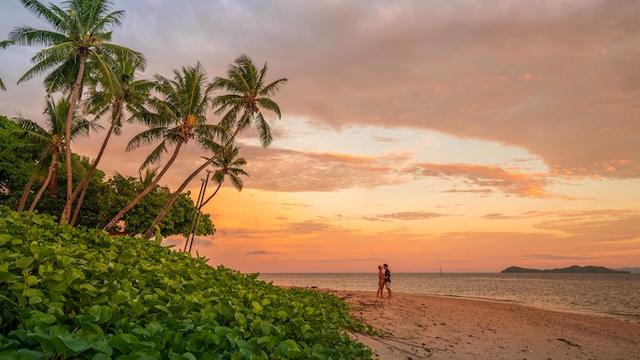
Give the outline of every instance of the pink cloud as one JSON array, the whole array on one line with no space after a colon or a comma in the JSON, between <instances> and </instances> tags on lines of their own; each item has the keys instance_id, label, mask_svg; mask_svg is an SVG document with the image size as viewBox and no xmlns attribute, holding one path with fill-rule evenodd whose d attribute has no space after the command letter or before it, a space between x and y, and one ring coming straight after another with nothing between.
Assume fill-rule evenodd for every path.
<instances>
[{"instance_id":1,"label":"pink cloud","mask_svg":"<svg viewBox=\"0 0 640 360\"><path fill-rule=\"evenodd\" d=\"M484 188L488 187L497 189L506 194L521 196L525 197L544 198L552 197L553 196L544 189L548 182L545 176L538 174L528 174L509 171L497 166L492 166L468 164L448 164L420 163L412 166L405 171L412 174L416 177L458 177L466 179L472 184Z\"/></svg>"}]
</instances>

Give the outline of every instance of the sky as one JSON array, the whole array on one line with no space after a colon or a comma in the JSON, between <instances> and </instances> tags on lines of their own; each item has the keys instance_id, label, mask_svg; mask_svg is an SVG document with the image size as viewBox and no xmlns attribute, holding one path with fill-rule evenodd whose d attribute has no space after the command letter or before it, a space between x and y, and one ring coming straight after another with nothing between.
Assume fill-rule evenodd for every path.
<instances>
[{"instance_id":1,"label":"sky","mask_svg":"<svg viewBox=\"0 0 640 360\"><path fill-rule=\"evenodd\" d=\"M400 272L495 272L511 265L542 268L592 264L613 267L640 266L640 21L640 2L632 1L370 1L203 1L119 0L113 6L128 12L123 26L114 30L114 41L145 53L148 63L144 76L169 75L172 69L201 62L211 78L222 74L237 56L245 53L261 64L268 61L270 78L288 77L289 82L275 97L283 112L282 119L270 118L276 139L267 150L260 147L253 132L245 132L240 138L249 176L241 193L227 185L206 208L218 229L214 237L198 237L194 247L214 265L220 264L248 272L375 272L378 264L385 263ZM40 119L45 100L40 78L15 86L17 78L29 67L34 48L16 47L0 51L0 74L9 90L0 94L0 114ZM130 125L111 143L100 167L108 173L135 174L149 147L125 153L126 142L142 128ZM0 13L0 37L5 37L14 25L42 25L16 1L3 0ZM197 146L190 143L161 183L175 188L201 161ZM77 142L73 151L94 157L101 134ZM189 187L194 200L200 183L196 180Z\"/></svg>"}]
</instances>

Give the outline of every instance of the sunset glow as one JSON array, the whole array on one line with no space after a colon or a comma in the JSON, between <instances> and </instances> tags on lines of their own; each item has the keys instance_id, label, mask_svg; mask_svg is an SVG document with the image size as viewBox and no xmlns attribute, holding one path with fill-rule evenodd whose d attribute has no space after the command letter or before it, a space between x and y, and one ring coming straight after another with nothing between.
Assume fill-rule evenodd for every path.
<instances>
[{"instance_id":1,"label":"sunset glow","mask_svg":"<svg viewBox=\"0 0 640 360\"><path fill-rule=\"evenodd\" d=\"M182 1L179 10L184 16L170 16L177 10L157 0L115 1L127 11L128 20L116 36L119 41L145 53L149 62L145 77L199 61L211 76L221 73L237 55L247 53L258 63L269 62L272 77L286 76L289 81L276 97L284 113L281 120L271 119L275 138L270 148L261 148L253 131L243 133L240 140L249 175L241 193L225 182L220 194L206 208L218 231L213 237L197 238L194 248L212 262L248 272L373 272L380 263L387 262L398 272L496 272L509 265L540 268L595 264L614 268L640 266L640 66L640 3L595 1L481 2L470 1L416 2L304 2L278 1L257 3ZM40 118L45 98L40 80L13 87L31 54L28 48L3 49L0 66L7 91L1 95L0 114ZM119 173L135 176L150 147L125 153L126 142L141 129L128 125L111 143L100 167L110 174ZM174 189L200 161L200 148L190 142L162 182ZM18 2L9 2L0 15L0 33L7 34L14 25L32 20ZM95 157L97 139L80 140L73 151ZM189 185L194 200L200 185L199 178Z\"/></svg>"}]
</instances>

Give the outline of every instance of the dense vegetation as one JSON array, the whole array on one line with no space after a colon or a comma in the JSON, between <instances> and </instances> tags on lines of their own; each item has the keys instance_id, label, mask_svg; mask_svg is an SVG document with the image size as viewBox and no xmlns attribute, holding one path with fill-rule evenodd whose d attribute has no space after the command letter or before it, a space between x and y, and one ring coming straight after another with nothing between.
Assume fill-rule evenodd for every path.
<instances>
[{"instance_id":1,"label":"dense vegetation","mask_svg":"<svg viewBox=\"0 0 640 360\"><path fill-rule=\"evenodd\" d=\"M272 98L287 79L268 80L267 63L258 68L249 56L241 55L232 63L225 76L216 76L211 81L202 65L182 66L169 76L157 74L151 79L141 78L146 66L146 59L140 52L112 42L113 30L121 26L126 12L112 9L112 0L67 0L60 3L44 3L38 0L20 0L24 8L40 20L42 28L25 25L15 26L6 40L0 41L0 49L18 46L27 46L36 51L31 60L33 65L18 79L18 84L42 76L47 105L41 119L12 118L20 127L19 135L24 141L23 147L31 150L30 163L13 182L24 185L15 210L34 212L47 189L50 197L64 198L62 209L47 207L50 213L55 212L60 223L75 226L81 213L89 214L81 224L112 231L142 234L146 239L158 235L211 233L213 229L209 219L201 214L201 198L191 211L169 211L190 202L183 191L206 167L214 167L211 185L215 187L214 197L227 177L239 191L243 185L231 177L248 176L240 167L246 163L238 155L232 169L222 167L224 154L239 148L235 138L242 131L254 126L263 146L268 146L273 139L266 113L281 117L280 107ZM139 172L150 175L144 179L123 178L115 179L120 183L128 181L128 198L117 196L117 200L96 202L101 207L92 211L84 206L87 195L91 198L91 182L104 182L97 166L106 154L112 136L121 135L125 126L133 122L145 125L145 129L130 139L125 151L133 151L144 145L153 145L153 149L139 166ZM203 151L201 164L190 173L173 193L158 185L189 143L196 143ZM101 128L107 129L93 160L83 159L78 163L72 149L75 139L84 136L93 136ZM136 221L130 214L137 211L140 216L151 215L153 220ZM175 213L187 214L191 221L174 218ZM201 192L206 194L208 181L204 180ZM109 220L96 218L95 214L108 215ZM7 192L18 193L14 184ZM0 90L6 90L4 84L0 82ZM152 206L147 206L152 196Z\"/></svg>"},{"instance_id":2,"label":"dense vegetation","mask_svg":"<svg viewBox=\"0 0 640 360\"><path fill-rule=\"evenodd\" d=\"M169 359L370 358L369 350L350 339L346 331L366 331L365 327L348 316L346 304L331 295L311 291L279 288L257 280L254 275L246 275L221 267L215 269L208 266L205 259L192 257L185 253L172 251L154 242L130 237L112 237L102 231L57 225L50 216L13 213L5 207L0 207L0 358L39 359L43 358L130 359Z\"/></svg>"},{"instance_id":3,"label":"dense vegetation","mask_svg":"<svg viewBox=\"0 0 640 360\"><path fill-rule=\"evenodd\" d=\"M351 340L346 331L365 331L365 326L349 317L345 303L327 294L293 289L282 289L225 268L211 268L205 259L161 247L162 235L183 234L213 234L215 228L201 208L217 194L225 180L241 191L246 164L236 139L240 132L253 127L264 148L273 141L267 114L279 119L282 111L273 98L287 78L268 80L268 65L256 66L246 54L233 61L225 75L210 80L201 64L180 67L169 76L157 74L150 80L140 78L147 64L143 54L111 41L113 30L121 25L126 12L112 9L111 0L71 0L46 4L37 0L20 0L25 9L37 17L44 28L17 25L0 45L0 49L24 45L35 51L31 64L18 83L42 76L46 106L41 119L0 118L0 205L0 240L0 359L82 358L91 359L175 359L370 358L369 349ZM113 136L122 135L124 127L133 122L146 126L144 130L131 138L125 150L154 145L139 168L140 178L112 174L108 179L98 167ZM173 193L159 184L190 142L202 149L198 164ZM72 152L73 141L82 136L92 136L98 145L95 159L81 158ZM205 168L210 168L196 204L184 190ZM131 235L143 234L141 239L128 236L113 237L101 229ZM101 139L94 138L99 128L107 129ZM206 192L208 184L215 188L211 195Z\"/></svg>"},{"instance_id":4,"label":"dense vegetation","mask_svg":"<svg viewBox=\"0 0 640 360\"><path fill-rule=\"evenodd\" d=\"M13 209L17 208L26 183L33 172L38 173L38 167L33 163L38 153L26 147L26 140L19 135L21 130L18 124L0 115L0 203L9 206ZM77 225L89 227L102 227L121 208L134 198L149 180L117 175L113 176L107 180L103 171L97 170L92 175L88 184L85 200L77 217ZM130 235L140 234L151 226L158 208L163 206L171 196L171 192L167 187L155 186L148 196L135 208L123 218L127 225L123 232ZM196 209L189 193L181 193L160 225L161 233L165 235L188 234L192 219ZM54 179L35 208L39 212L57 216L62 210L66 201L65 193L66 177L62 164L59 164ZM197 235L208 235L214 233L214 227L208 214L203 214L198 225ZM88 159L74 156L73 162L74 173L82 175L86 173L90 165ZM43 178L47 174L41 173L39 178Z\"/></svg>"}]
</instances>

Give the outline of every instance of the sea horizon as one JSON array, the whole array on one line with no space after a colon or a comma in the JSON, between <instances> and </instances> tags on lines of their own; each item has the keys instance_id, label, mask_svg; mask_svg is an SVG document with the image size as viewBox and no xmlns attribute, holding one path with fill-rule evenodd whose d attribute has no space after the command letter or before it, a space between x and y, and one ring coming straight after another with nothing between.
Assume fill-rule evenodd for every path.
<instances>
[{"instance_id":1,"label":"sea horizon","mask_svg":"<svg viewBox=\"0 0 640 360\"><path fill-rule=\"evenodd\" d=\"M588 313L623 319L640 324L640 274L635 273L496 273L482 272L472 273L394 272L392 278L392 289L398 293L460 297L464 298L513 302L533 306L573 312ZM377 287L377 273L352 272L348 273L307 273L259 273L258 278L278 286L326 289L340 291L367 291L373 293Z\"/></svg>"}]
</instances>

